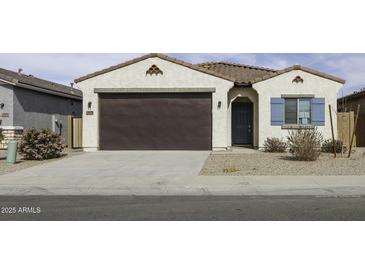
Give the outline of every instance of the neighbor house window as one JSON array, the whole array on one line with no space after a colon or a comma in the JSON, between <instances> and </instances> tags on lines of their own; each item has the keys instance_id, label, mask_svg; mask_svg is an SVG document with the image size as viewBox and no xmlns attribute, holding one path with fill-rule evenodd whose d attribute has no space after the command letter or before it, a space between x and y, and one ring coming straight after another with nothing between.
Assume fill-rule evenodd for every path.
<instances>
[{"instance_id":1,"label":"neighbor house window","mask_svg":"<svg viewBox=\"0 0 365 274\"><path fill-rule=\"evenodd\" d=\"M285 98L285 124L295 124L306 125L311 124L311 99L305 98Z\"/></svg>"}]
</instances>

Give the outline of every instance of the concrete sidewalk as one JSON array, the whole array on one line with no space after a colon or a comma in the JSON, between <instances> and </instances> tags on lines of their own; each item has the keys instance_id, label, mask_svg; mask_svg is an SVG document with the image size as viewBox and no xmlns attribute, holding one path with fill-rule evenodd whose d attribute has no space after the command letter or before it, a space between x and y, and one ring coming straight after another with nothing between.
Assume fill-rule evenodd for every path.
<instances>
[{"instance_id":1,"label":"concrete sidewalk","mask_svg":"<svg viewBox=\"0 0 365 274\"><path fill-rule=\"evenodd\" d=\"M166 176L162 177L156 176L123 177L119 176L84 176L80 177L60 176L13 176L9 175L0 176L0 195L249 195L303 195L326 196L361 196L365 195L365 176L223 176Z\"/></svg>"}]
</instances>

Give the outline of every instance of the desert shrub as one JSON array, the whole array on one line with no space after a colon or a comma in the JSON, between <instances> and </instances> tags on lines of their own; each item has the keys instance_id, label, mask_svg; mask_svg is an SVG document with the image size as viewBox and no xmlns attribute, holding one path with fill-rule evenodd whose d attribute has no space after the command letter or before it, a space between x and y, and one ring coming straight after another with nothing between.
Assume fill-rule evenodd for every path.
<instances>
[{"instance_id":1,"label":"desert shrub","mask_svg":"<svg viewBox=\"0 0 365 274\"><path fill-rule=\"evenodd\" d=\"M240 171L240 169L235 167L226 167L224 168L223 169L223 173L234 173Z\"/></svg>"},{"instance_id":2,"label":"desert shrub","mask_svg":"<svg viewBox=\"0 0 365 274\"><path fill-rule=\"evenodd\" d=\"M333 147L333 143L332 139L328 139L324 141L322 145L321 150L323 152L329 153L333 153L334 151ZM342 146L343 148L343 152L346 153L347 149L346 147L343 147L343 142L340 140L335 140L335 145L336 153L341 153L342 151Z\"/></svg>"},{"instance_id":3,"label":"desert shrub","mask_svg":"<svg viewBox=\"0 0 365 274\"><path fill-rule=\"evenodd\" d=\"M286 151L287 147L287 143L282 139L278 138L273 137L275 138L267 138L264 142L263 147L264 145L264 151L267 152L278 152L282 153Z\"/></svg>"},{"instance_id":4,"label":"desert shrub","mask_svg":"<svg viewBox=\"0 0 365 274\"><path fill-rule=\"evenodd\" d=\"M59 135L50 131L49 129L42 129L38 130L34 128L31 128L24 131L19 148L20 155L21 153L25 159L30 160L41 160L55 158L62 156L62 152L65 147L63 138Z\"/></svg>"},{"instance_id":5,"label":"desert shrub","mask_svg":"<svg viewBox=\"0 0 365 274\"><path fill-rule=\"evenodd\" d=\"M316 128L312 129L304 128L305 129L293 130L289 131L288 139L288 143L289 149L295 159L300 160L308 161L312 161L316 160L319 156L321 152L321 144L323 139L322 135Z\"/></svg>"}]
</instances>

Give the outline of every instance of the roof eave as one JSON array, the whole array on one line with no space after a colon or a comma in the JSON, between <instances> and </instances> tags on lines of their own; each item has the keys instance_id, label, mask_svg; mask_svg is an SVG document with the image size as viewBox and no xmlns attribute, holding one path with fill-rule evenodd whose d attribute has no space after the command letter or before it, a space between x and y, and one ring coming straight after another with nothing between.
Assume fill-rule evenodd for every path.
<instances>
[{"instance_id":1,"label":"roof eave","mask_svg":"<svg viewBox=\"0 0 365 274\"><path fill-rule=\"evenodd\" d=\"M73 94L65 93L48 89L35 86L20 82L16 83L14 83L14 85L22 88L25 88L41 92L57 96L73 99L80 100L82 100L82 96L76 95L78 94Z\"/></svg>"},{"instance_id":2,"label":"roof eave","mask_svg":"<svg viewBox=\"0 0 365 274\"><path fill-rule=\"evenodd\" d=\"M295 65L278 71L277 72L270 75L255 79L256 80L251 81L252 84L256 84L256 83L264 81L275 77L294 70L300 70L317 76L343 84L345 84L346 81L343 79L324 73L299 65Z\"/></svg>"},{"instance_id":3,"label":"roof eave","mask_svg":"<svg viewBox=\"0 0 365 274\"><path fill-rule=\"evenodd\" d=\"M235 79L216 73L204 68L199 67L190 63L162 54L158 53L151 53L142 56L114 66L92 73L76 79L74 80L75 84L83 81L103 74L122 68L133 64L150 58L159 58L163 60L171 62L179 65L184 66L197 71L219 78L232 82L235 82Z\"/></svg>"},{"instance_id":4,"label":"roof eave","mask_svg":"<svg viewBox=\"0 0 365 274\"><path fill-rule=\"evenodd\" d=\"M7 79L0 78L0 81L7 84L11 85L15 85L16 83L11 79L5 80Z\"/></svg>"},{"instance_id":5,"label":"roof eave","mask_svg":"<svg viewBox=\"0 0 365 274\"><path fill-rule=\"evenodd\" d=\"M360 97L365 96L365 91L361 91L359 92L355 92L351 94L338 98L337 101L342 100L350 100Z\"/></svg>"},{"instance_id":6,"label":"roof eave","mask_svg":"<svg viewBox=\"0 0 365 274\"><path fill-rule=\"evenodd\" d=\"M82 100L82 95L81 90L75 89L73 90L80 91L81 95L76 94L74 93L64 92L57 90L53 90L43 87L37 85L33 85L26 82L24 82L13 77L7 75L1 74L0 81L14 86L17 86L29 89L38 91L42 91L46 93L69 98Z\"/></svg>"}]
</instances>

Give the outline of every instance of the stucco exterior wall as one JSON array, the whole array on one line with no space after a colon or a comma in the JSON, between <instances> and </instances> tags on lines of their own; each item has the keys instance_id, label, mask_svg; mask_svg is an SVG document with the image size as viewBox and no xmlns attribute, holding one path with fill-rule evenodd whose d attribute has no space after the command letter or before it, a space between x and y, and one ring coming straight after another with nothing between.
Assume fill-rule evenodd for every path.
<instances>
[{"instance_id":1,"label":"stucco exterior wall","mask_svg":"<svg viewBox=\"0 0 365 274\"><path fill-rule=\"evenodd\" d=\"M0 103L4 103L4 107L1 109L0 107L0 127L3 126L13 126L13 86L8 84L2 84L0 81ZM4 117L7 116L9 117Z\"/></svg>"},{"instance_id":2,"label":"stucco exterior wall","mask_svg":"<svg viewBox=\"0 0 365 274\"><path fill-rule=\"evenodd\" d=\"M328 106L330 103L334 110L337 110L337 93L343 84L317 76L300 70L293 70L278 76L257 83L252 86L257 91L259 99L259 106L258 121L260 128L258 142L260 147L262 147L265 139L268 137L286 137L288 133L288 129L282 129L281 126L271 126L270 99L272 97L280 97L284 94L290 94L294 95L299 94L312 94L316 97L325 97L325 126L318 126L318 130L322 133L324 138L331 138L331 130ZM337 120L334 112L333 114L333 120L335 136L337 136ZM292 83L293 79L299 75L304 80L303 83Z\"/></svg>"},{"instance_id":3,"label":"stucco exterior wall","mask_svg":"<svg viewBox=\"0 0 365 274\"><path fill-rule=\"evenodd\" d=\"M213 149L224 149L228 146L227 105L227 94L231 87L234 87L232 82L216 77L155 57L144 60L130 65L77 83L77 86L83 91L83 146L86 151L98 150L99 144L99 125L98 118L99 114L98 105L98 94L94 92L94 88L192 88L215 88L215 92L212 95L212 145ZM164 73L157 75L146 75L146 72L152 65L156 65ZM93 111L93 115L85 115L90 101L92 105L90 111ZM218 101L221 101L221 107L218 108Z\"/></svg>"},{"instance_id":4,"label":"stucco exterior wall","mask_svg":"<svg viewBox=\"0 0 365 274\"><path fill-rule=\"evenodd\" d=\"M55 120L62 121L62 127L61 134L65 139L67 136L67 115L73 114L76 116L81 116L82 112L82 102L79 100L75 100L59 96L56 96L38 92L18 87L14 87L14 102L13 100L14 115L13 126L21 126L25 128L35 127L36 128L48 128L60 134L60 129L55 125Z\"/></svg>"}]
</instances>

